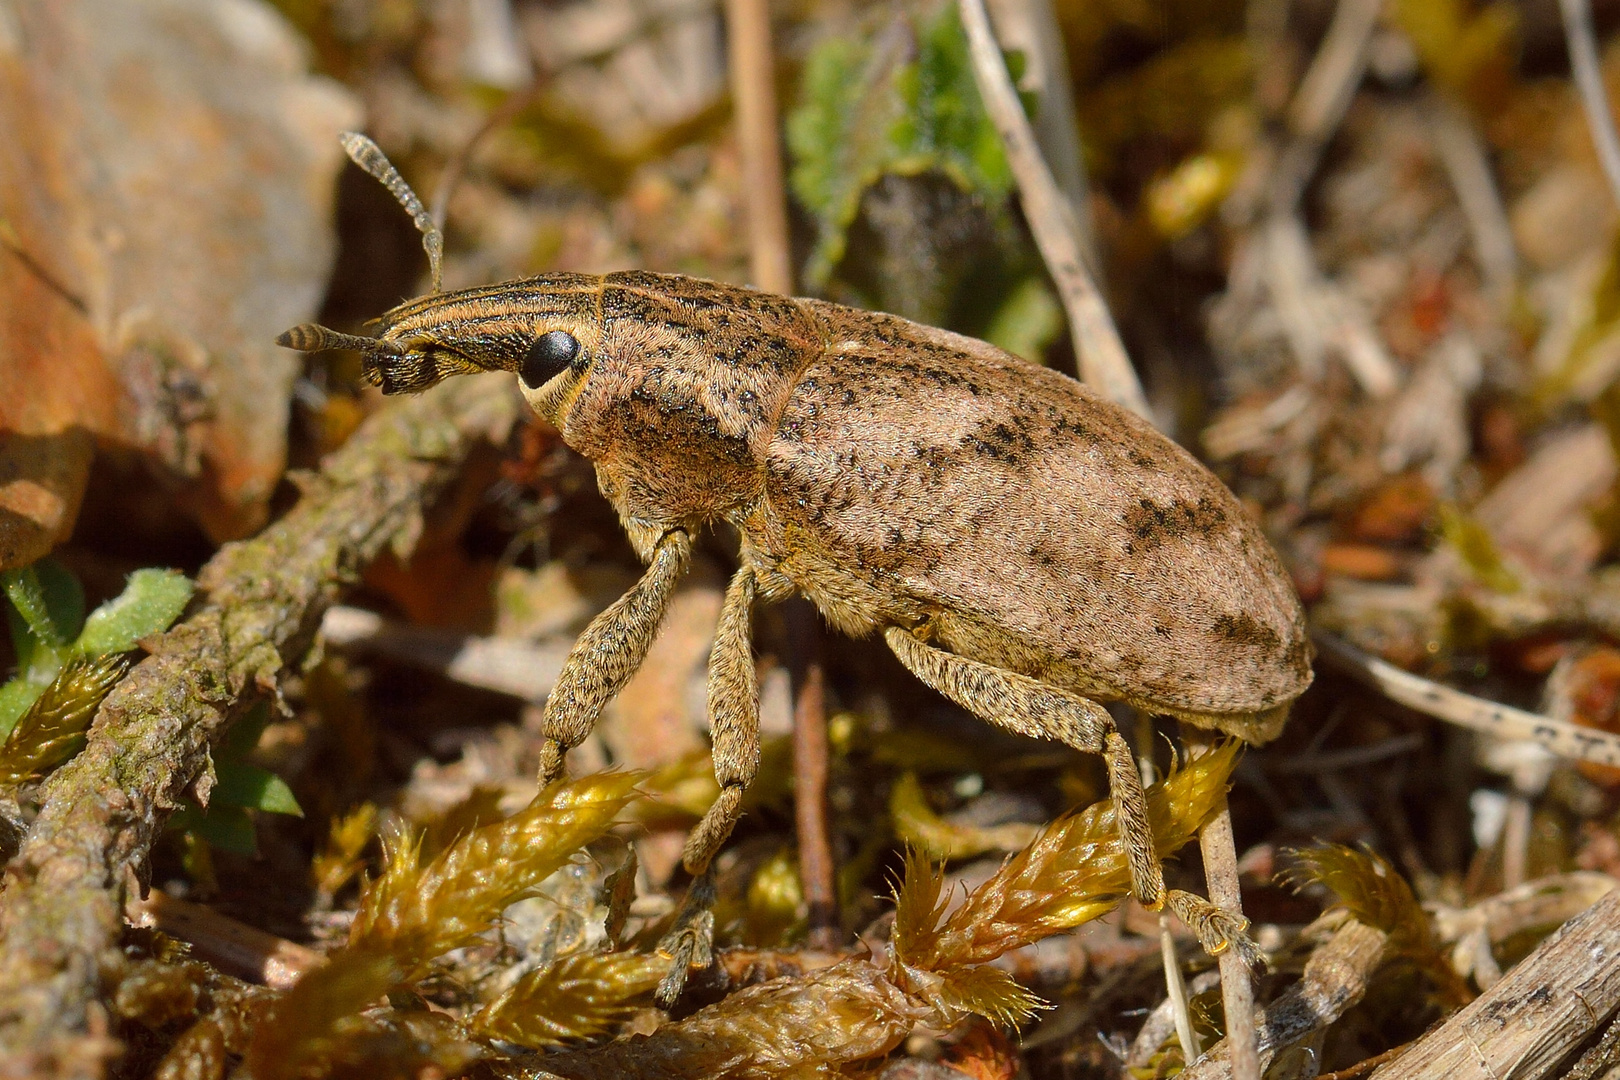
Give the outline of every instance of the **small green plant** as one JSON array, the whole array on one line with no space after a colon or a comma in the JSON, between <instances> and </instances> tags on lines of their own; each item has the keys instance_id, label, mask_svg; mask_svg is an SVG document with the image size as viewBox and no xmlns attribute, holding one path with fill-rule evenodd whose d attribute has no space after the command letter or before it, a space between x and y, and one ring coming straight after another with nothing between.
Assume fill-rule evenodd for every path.
<instances>
[{"instance_id":1,"label":"small green plant","mask_svg":"<svg viewBox=\"0 0 1620 1080\"><path fill-rule=\"evenodd\" d=\"M18 666L17 674L0 689L0 785L13 786L36 780L77 753L98 707L127 669L140 639L168 628L190 600L193 585L185 576L170 570L142 569L130 575L125 591L86 616L83 590L78 580L55 560L48 558L27 566L0 572L0 583L8 601L6 614Z\"/></svg>"},{"instance_id":2,"label":"small green plant","mask_svg":"<svg viewBox=\"0 0 1620 1080\"><path fill-rule=\"evenodd\" d=\"M170 819L168 827L226 852L251 856L257 852L256 826L248 810L302 817L303 812L287 783L274 773L248 761L271 717L267 703L260 702L233 726L213 755L215 781L205 810L188 799Z\"/></svg>"},{"instance_id":3,"label":"small green plant","mask_svg":"<svg viewBox=\"0 0 1620 1080\"><path fill-rule=\"evenodd\" d=\"M794 161L790 182L796 197L816 217L820 236L804 273L811 288L823 287L844 255L848 230L858 214L862 194L885 174L915 175L928 171L940 171L963 189L999 206L1012 189L1012 177L995 130L983 108L972 74L966 40L953 5L944 5L932 19L898 27L915 35L914 55L892 32L873 40L850 37L829 38L811 53L804 76L802 104L787 119L787 139Z\"/></svg>"}]
</instances>

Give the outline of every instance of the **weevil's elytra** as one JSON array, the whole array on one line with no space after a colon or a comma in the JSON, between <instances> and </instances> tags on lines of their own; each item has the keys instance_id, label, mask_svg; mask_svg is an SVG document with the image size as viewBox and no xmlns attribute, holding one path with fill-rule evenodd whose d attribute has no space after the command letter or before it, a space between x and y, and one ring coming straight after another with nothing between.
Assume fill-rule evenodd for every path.
<instances>
[{"instance_id":1,"label":"weevil's elytra","mask_svg":"<svg viewBox=\"0 0 1620 1080\"><path fill-rule=\"evenodd\" d=\"M631 271L603 277L559 274L413 300L382 317L366 369L389 392L421 389L459 370L517 371L528 402L588 458L649 570L639 584L586 628L546 706L542 780L560 775L563 751L584 739L601 709L640 664L699 527L718 517L738 528L743 543L710 664L710 707L720 799L689 839L685 862L703 887L710 860L731 829L758 762L757 699L748 640L752 601L803 592L837 628L856 636L878 632L910 671L951 699L1004 728L1105 755L1137 895L1152 908L1169 903L1215 953L1233 943L1251 951L1241 923L1196 897L1165 889L1130 752L1101 703L1118 700L1258 743L1274 736L1312 674L1302 611L1281 564L1238 501L1192 456L1141 420L1063 376L971 339L885 315L677 276Z\"/></svg>"}]
</instances>

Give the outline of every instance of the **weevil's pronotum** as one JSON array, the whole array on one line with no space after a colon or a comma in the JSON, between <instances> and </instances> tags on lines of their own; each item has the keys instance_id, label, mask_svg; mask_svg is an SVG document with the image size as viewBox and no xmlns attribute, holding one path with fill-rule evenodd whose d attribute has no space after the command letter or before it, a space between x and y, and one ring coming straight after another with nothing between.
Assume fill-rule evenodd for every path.
<instances>
[{"instance_id":1,"label":"weevil's pronotum","mask_svg":"<svg viewBox=\"0 0 1620 1080\"><path fill-rule=\"evenodd\" d=\"M757 691L749 638L753 604L802 592L844 633L878 635L922 682L994 725L1103 756L1114 793L1135 896L1152 910L1168 904L1215 954L1234 944L1249 954L1244 921L1189 893L1166 889L1131 752L1102 703L1118 701L1256 743L1274 738L1312 673L1301 606L1278 559L1239 502L1195 458L1140 419L1064 376L977 341L893 316L678 276L630 271L608 275L556 274L419 298L382 315L375 339L301 325L279 339L295 349L359 348L369 376L388 393L423 390L450 374L497 369L516 373L527 402L595 465L599 483L648 568L642 580L584 630L544 708L541 784L561 776L565 752L586 738L602 709L641 664L700 528L720 518L740 532L739 566L728 588L709 665L709 704L719 798L687 840L684 863L700 884L734 824L758 763Z\"/></svg>"}]
</instances>

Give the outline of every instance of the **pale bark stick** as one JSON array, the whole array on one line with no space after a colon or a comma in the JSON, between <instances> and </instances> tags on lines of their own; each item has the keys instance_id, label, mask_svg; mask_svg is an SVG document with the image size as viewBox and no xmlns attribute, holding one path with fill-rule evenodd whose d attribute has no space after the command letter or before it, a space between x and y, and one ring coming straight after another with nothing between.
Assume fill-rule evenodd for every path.
<instances>
[{"instance_id":1,"label":"pale bark stick","mask_svg":"<svg viewBox=\"0 0 1620 1080\"><path fill-rule=\"evenodd\" d=\"M1593 1035L1620 1008L1620 892L1609 893L1549 938L1487 991L1418 1041L1409 1051L1372 1074L1373 1080L1416 1080L1442 1076L1449 1080L1533 1080L1550 1075L1580 1045Z\"/></svg>"},{"instance_id":2,"label":"pale bark stick","mask_svg":"<svg viewBox=\"0 0 1620 1080\"><path fill-rule=\"evenodd\" d=\"M1252 973L1236 948L1228 948L1218 959L1231 1076L1238 1080L1260 1080L1260 1066L1254 1019L1255 1006ZM1210 901L1230 913L1241 917L1242 909L1234 839L1229 809L1223 796L1219 811L1200 831L1200 843Z\"/></svg>"},{"instance_id":3,"label":"pale bark stick","mask_svg":"<svg viewBox=\"0 0 1620 1080\"><path fill-rule=\"evenodd\" d=\"M1390 663L1367 654L1329 633L1317 631L1311 637L1324 660L1389 698L1416 711L1471 730L1501 738L1533 742L1552 753L1567 758L1620 766L1620 736L1479 698L1403 670Z\"/></svg>"},{"instance_id":4,"label":"pale bark stick","mask_svg":"<svg viewBox=\"0 0 1620 1080\"><path fill-rule=\"evenodd\" d=\"M1145 417L1150 417L1143 391L1100 291L1086 269L1079 227L1073 213L1041 155L1035 135L1007 71L982 0L959 0L960 15L968 38L975 79L987 111L998 132L1021 196L1023 210L1045 264L1059 290L1066 310L1082 381L1106 398Z\"/></svg>"}]
</instances>

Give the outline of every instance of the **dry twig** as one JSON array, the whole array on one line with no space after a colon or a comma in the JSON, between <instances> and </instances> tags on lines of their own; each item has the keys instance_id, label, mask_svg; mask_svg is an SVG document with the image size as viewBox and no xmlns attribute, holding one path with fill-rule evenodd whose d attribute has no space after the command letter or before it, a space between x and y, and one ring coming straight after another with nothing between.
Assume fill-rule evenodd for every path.
<instances>
[{"instance_id":1,"label":"dry twig","mask_svg":"<svg viewBox=\"0 0 1620 1080\"><path fill-rule=\"evenodd\" d=\"M439 628L397 623L365 609L338 605L327 610L321 622L321 636L328 645L414 664L460 683L510 695L532 702L542 702L551 690L572 645L572 639L556 639L531 642L498 637L477 637Z\"/></svg>"},{"instance_id":2,"label":"dry twig","mask_svg":"<svg viewBox=\"0 0 1620 1080\"><path fill-rule=\"evenodd\" d=\"M787 615L794 662L795 689L793 746L795 823L799 852L799 872L808 912L809 946L817 950L831 950L837 946L839 924L832 852L827 817L829 757L824 671L819 616L806 601L795 602Z\"/></svg>"},{"instance_id":3,"label":"dry twig","mask_svg":"<svg viewBox=\"0 0 1620 1080\"><path fill-rule=\"evenodd\" d=\"M1416 1080L1420 1077L1446 1076L1449 1080L1498 1080L1502 1077L1531 1080L1547 1075L1613 1014L1620 1000L1620 894L1614 891L1571 920L1489 990L1416 1043L1406 1054L1372 1074L1375 1080Z\"/></svg>"},{"instance_id":4,"label":"dry twig","mask_svg":"<svg viewBox=\"0 0 1620 1080\"><path fill-rule=\"evenodd\" d=\"M1311 636L1322 656L1339 669L1400 704L1455 725L1500 738L1529 741L1561 757L1620 766L1620 736L1478 698L1411 673L1361 651L1329 633L1317 631Z\"/></svg>"},{"instance_id":5,"label":"dry twig","mask_svg":"<svg viewBox=\"0 0 1620 1080\"><path fill-rule=\"evenodd\" d=\"M1471 117L1461 107L1437 93L1427 103L1428 119L1435 138L1435 147L1468 222L1478 263L1490 294L1497 303L1508 303L1511 299L1517 276L1517 257L1511 227L1492 170L1486 146Z\"/></svg>"},{"instance_id":6,"label":"dry twig","mask_svg":"<svg viewBox=\"0 0 1620 1080\"><path fill-rule=\"evenodd\" d=\"M1051 0L990 0L989 7L999 40L1008 50L1022 51L1027 63L1019 89L1038 94L1038 105L1032 123L1043 158L1074 213L1082 253L1088 267L1099 282L1105 279L1089 215L1090 197L1070 78L1070 65L1064 38Z\"/></svg>"},{"instance_id":7,"label":"dry twig","mask_svg":"<svg viewBox=\"0 0 1620 1080\"><path fill-rule=\"evenodd\" d=\"M209 747L251 703L273 693L284 661L306 648L323 610L367 562L386 547L407 553L420 530L422 508L453 478L470 446L484 437L502 437L517 414L509 380L467 379L391 406L373 418L309 480L305 498L291 513L253 540L226 545L204 568L197 581L204 600L195 613L164 636L101 706L86 749L45 782L41 813L6 873L6 888L0 908L0 1076L97 1076L114 1046L109 1040L88 1038L103 1013L97 999L105 965L118 963L124 892L183 793L193 789L203 801L211 784Z\"/></svg>"},{"instance_id":8,"label":"dry twig","mask_svg":"<svg viewBox=\"0 0 1620 1080\"><path fill-rule=\"evenodd\" d=\"M1145 417L1149 415L1142 389L1101 293L1085 267L1080 232L1073 213L1041 155L1035 136L1009 77L982 0L958 0L961 18L967 34L976 82L987 111L998 132L1020 192L1023 209L1045 263L1063 300L1083 381L1105 397Z\"/></svg>"},{"instance_id":9,"label":"dry twig","mask_svg":"<svg viewBox=\"0 0 1620 1080\"><path fill-rule=\"evenodd\" d=\"M155 888L143 899L130 898L125 913L133 925L151 928L191 944L193 957L206 961L225 974L281 990L289 989L305 972L325 962L321 954L312 949L232 919L207 906L173 897Z\"/></svg>"},{"instance_id":10,"label":"dry twig","mask_svg":"<svg viewBox=\"0 0 1620 1080\"><path fill-rule=\"evenodd\" d=\"M1228 948L1218 959L1227 1032L1226 1044L1232 1076L1239 1080L1258 1080L1261 1074L1255 1032L1255 1005L1252 977L1247 963L1236 948ZM1210 901L1234 916L1243 918L1236 850L1229 808L1223 791L1216 813L1200 832L1200 845ZM1209 752L1213 744L1209 734L1186 727L1182 737L1191 744L1195 755Z\"/></svg>"}]
</instances>

